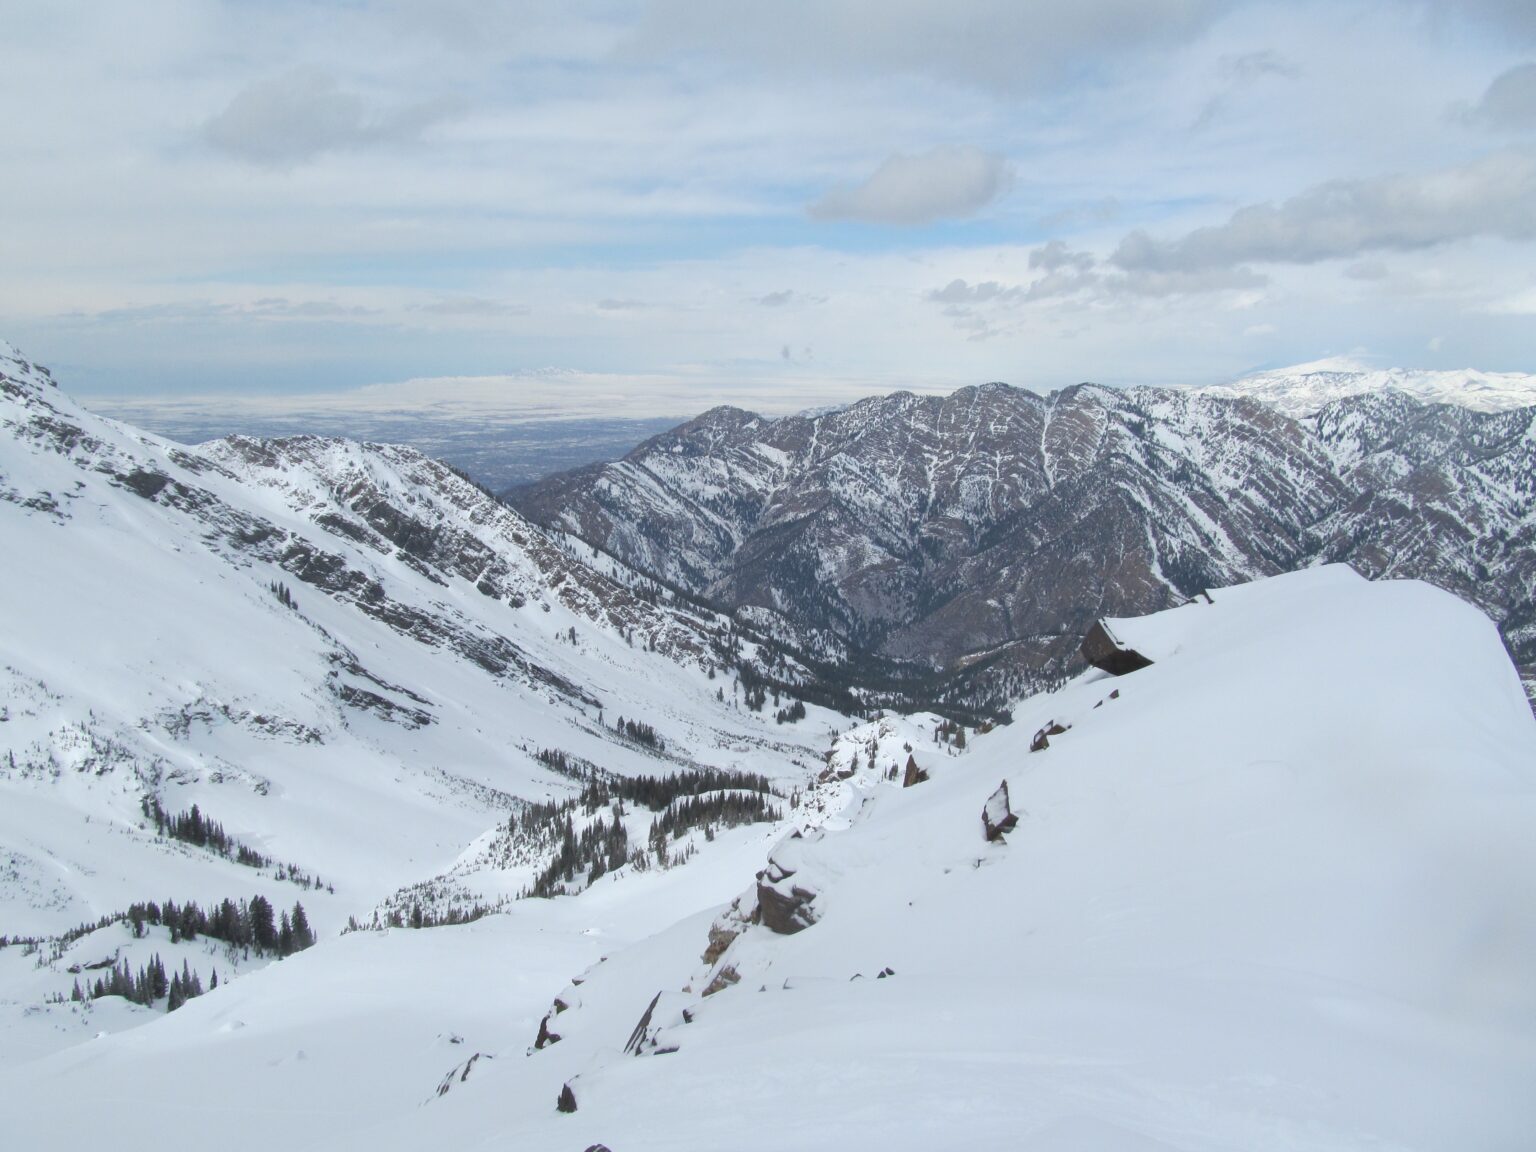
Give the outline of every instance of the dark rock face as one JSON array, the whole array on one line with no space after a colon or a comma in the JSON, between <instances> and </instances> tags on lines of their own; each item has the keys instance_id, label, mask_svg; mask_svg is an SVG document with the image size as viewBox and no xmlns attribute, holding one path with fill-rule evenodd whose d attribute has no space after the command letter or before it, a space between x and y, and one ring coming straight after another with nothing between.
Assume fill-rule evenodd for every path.
<instances>
[{"instance_id":1,"label":"dark rock face","mask_svg":"<svg viewBox=\"0 0 1536 1152\"><path fill-rule=\"evenodd\" d=\"M1012 830L1018 823L1018 816L1012 812L1007 781L1005 779L984 804L982 815L985 839L989 842L1002 840L1005 833Z\"/></svg>"},{"instance_id":2,"label":"dark rock face","mask_svg":"<svg viewBox=\"0 0 1536 1152\"><path fill-rule=\"evenodd\" d=\"M652 1018L661 996L659 991L649 1004L637 1025L631 1034L624 1048L626 1054L640 1054L652 1022Z\"/></svg>"},{"instance_id":3,"label":"dark rock face","mask_svg":"<svg viewBox=\"0 0 1536 1152\"><path fill-rule=\"evenodd\" d=\"M1115 676L1121 676L1148 666L1153 662L1140 653L1124 645L1114 637L1103 620L1095 621L1080 646L1080 654L1087 663Z\"/></svg>"},{"instance_id":4,"label":"dark rock face","mask_svg":"<svg viewBox=\"0 0 1536 1152\"><path fill-rule=\"evenodd\" d=\"M447 1094L455 1083L463 1083L467 1081L472 1071L482 1058L489 1060L494 1058L487 1054L476 1052L466 1061L452 1069L439 1084L436 1095L441 1097Z\"/></svg>"},{"instance_id":5,"label":"dark rock face","mask_svg":"<svg viewBox=\"0 0 1536 1152\"><path fill-rule=\"evenodd\" d=\"M1031 753L1045 750L1050 747L1050 737L1061 735L1069 730L1069 726L1064 726L1054 721L1052 721L1034 733L1029 749Z\"/></svg>"},{"instance_id":6,"label":"dark rock face","mask_svg":"<svg viewBox=\"0 0 1536 1152\"><path fill-rule=\"evenodd\" d=\"M566 1083L562 1087L561 1091L557 1099L557 1111L561 1113L575 1113L578 1109L576 1097L570 1084Z\"/></svg>"},{"instance_id":7,"label":"dark rock face","mask_svg":"<svg viewBox=\"0 0 1536 1152\"><path fill-rule=\"evenodd\" d=\"M547 1047L560 1042L562 1038L559 1034L552 1031L549 1027L550 1018L555 1014L553 1010L542 1018L537 1036L534 1045L534 1050L541 1050Z\"/></svg>"},{"instance_id":8,"label":"dark rock face","mask_svg":"<svg viewBox=\"0 0 1536 1152\"><path fill-rule=\"evenodd\" d=\"M759 881L758 896L762 923L772 931L782 935L795 934L814 923L814 917L809 908L810 902L816 894L814 890L795 886L787 893L782 892L770 882Z\"/></svg>"},{"instance_id":9,"label":"dark rock face","mask_svg":"<svg viewBox=\"0 0 1536 1152\"><path fill-rule=\"evenodd\" d=\"M1349 397L1300 422L1256 400L1203 396L1180 390L1073 387L1044 397L1003 385L985 385L941 397L885 396L826 415L769 420L724 407L647 442L622 461L560 476L509 494L530 518L569 530L647 572L757 619L776 616L801 649L835 663L872 658L931 662L947 672L1025 686L1071 670L1078 658L1077 641L1103 616L1136 615L1171 607L1203 590L1327 561L1347 561L1366 573L1427 579L1480 604L1501 624L1520 665L1536 666L1536 409L1490 414L1419 403L1398 393Z\"/></svg>"},{"instance_id":10,"label":"dark rock face","mask_svg":"<svg viewBox=\"0 0 1536 1152\"><path fill-rule=\"evenodd\" d=\"M903 788L908 788L920 783L926 782L929 778L928 774L917 765L915 756L910 755L905 767L902 784Z\"/></svg>"},{"instance_id":11,"label":"dark rock face","mask_svg":"<svg viewBox=\"0 0 1536 1152\"><path fill-rule=\"evenodd\" d=\"M797 831L770 854L767 867L757 874L757 903L760 922L774 932L783 935L795 934L815 923L816 917L812 904L817 894L815 887L794 878L799 875L798 849L804 837Z\"/></svg>"},{"instance_id":12,"label":"dark rock face","mask_svg":"<svg viewBox=\"0 0 1536 1152\"><path fill-rule=\"evenodd\" d=\"M135 470L122 478L122 484L146 499L153 499L167 484L171 483L171 478L165 474L146 470Z\"/></svg>"}]
</instances>

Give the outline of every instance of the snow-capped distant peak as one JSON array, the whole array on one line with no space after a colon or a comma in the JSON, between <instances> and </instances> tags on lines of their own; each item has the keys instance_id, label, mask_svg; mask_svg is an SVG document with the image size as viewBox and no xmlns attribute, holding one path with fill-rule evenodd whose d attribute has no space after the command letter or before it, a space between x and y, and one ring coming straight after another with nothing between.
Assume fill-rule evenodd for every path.
<instances>
[{"instance_id":1,"label":"snow-capped distant peak","mask_svg":"<svg viewBox=\"0 0 1536 1152\"><path fill-rule=\"evenodd\" d=\"M1345 355L1250 375L1231 383L1199 389L1205 394L1256 399L1272 405L1293 418L1311 417L1328 403L1356 394L1384 391L1399 391L1425 403L1453 404L1477 411L1492 412L1536 405L1536 374L1487 372L1474 370L1375 369Z\"/></svg>"},{"instance_id":2,"label":"snow-capped distant peak","mask_svg":"<svg viewBox=\"0 0 1536 1152\"><path fill-rule=\"evenodd\" d=\"M1284 377L1307 376L1326 374L1357 374L1374 371L1374 367L1363 360L1347 354L1342 354L1318 359L1300 364L1255 373L1245 379L1256 379L1272 377Z\"/></svg>"}]
</instances>

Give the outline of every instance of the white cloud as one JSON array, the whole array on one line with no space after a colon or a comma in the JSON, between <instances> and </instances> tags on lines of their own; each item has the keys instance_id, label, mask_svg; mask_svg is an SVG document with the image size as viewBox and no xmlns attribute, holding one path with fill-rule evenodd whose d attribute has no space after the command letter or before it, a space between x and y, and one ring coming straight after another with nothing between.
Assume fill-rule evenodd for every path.
<instances>
[{"instance_id":1,"label":"white cloud","mask_svg":"<svg viewBox=\"0 0 1536 1152\"><path fill-rule=\"evenodd\" d=\"M782 308L794 305L815 305L827 303L827 297L802 292L791 289L785 289L767 293L753 298L753 302L759 306L771 308Z\"/></svg>"},{"instance_id":2,"label":"white cloud","mask_svg":"<svg viewBox=\"0 0 1536 1152\"><path fill-rule=\"evenodd\" d=\"M255 5L212 0L144 0L126 7L79 0L13 0L6 9L7 63L1 73L0 330L83 388L145 390L314 388L552 363L689 381L800 378L812 346L827 378L894 383L1220 377L1253 361L1255 321L1274 322L1264 355L1304 361L1319 347L1365 344L1410 363L1432 331L1490 366L1536 367L1523 155L1508 97L1536 4L1382 0L1301 3L1152 0L786 0L781 4L431 0L325 0ZM1137 268L1109 261L1133 227L1152 239ZM965 145L969 161L922 171L935 144ZM940 231L845 224L962 219L978 223ZM1457 99L1482 108L1478 131L1446 111ZM1220 110L1199 133L1189 128L1215 99Z\"/></svg>"},{"instance_id":3,"label":"white cloud","mask_svg":"<svg viewBox=\"0 0 1536 1152\"><path fill-rule=\"evenodd\" d=\"M1220 62L1222 72L1232 81L1238 83L1249 83L1268 77L1277 77L1285 79L1297 79L1301 74L1301 69L1295 62L1273 49L1265 49L1224 57Z\"/></svg>"},{"instance_id":4,"label":"white cloud","mask_svg":"<svg viewBox=\"0 0 1536 1152\"><path fill-rule=\"evenodd\" d=\"M1464 119L1473 124L1496 130L1511 132L1536 132L1536 62L1527 62L1511 68L1496 77L1478 103L1462 113Z\"/></svg>"},{"instance_id":5,"label":"white cloud","mask_svg":"<svg viewBox=\"0 0 1536 1152\"><path fill-rule=\"evenodd\" d=\"M1006 286L996 281L988 281L972 284L961 278L956 278L942 288L933 290L927 294L929 299L935 302L953 305L984 303L995 301L1011 302L1026 299L1028 295L1028 288L1020 285Z\"/></svg>"},{"instance_id":6,"label":"white cloud","mask_svg":"<svg viewBox=\"0 0 1536 1152\"><path fill-rule=\"evenodd\" d=\"M1046 244L1030 252L1028 264L1031 269L1042 269L1048 272L1052 272L1065 268L1086 271L1094 265L1095 261L1089 253L1071 250L1063 240L1051 240Z\"/></svg>"},{"instance_id":7,"label":"white cloud","mask_svg":"<svg viewBox=\"0 0 1536 1152\"><path fill-rule=\"evenodd\" d=\"M689 51L769 70L821 77L833 72L906 76L1005 93L1022 92L1097 63L1104 55L1128 52L1144 54L1193 39L1229 6L1227 0L969 0L783 0L770 4L710 4L706 15L698 0L653 0L629 45L630 52L648 57Z\"/></svg>"},{"instance_id":8,"label":"white cloud","mask_svg":"<svg viewBox=\"0 0 1536 1152\"><path fill-rule=\"evenodd\" d=\"M857 185L834 189L808 209L813 217L826 220L845 219L884 224L910 226L972 216L1011 188L1014 171L1004 156L971 146L942 146L918 155L893 154L868 179Z\"/></svg>"},{"instance_id":9,"label":"white cloud","mask_svg":"<svg viewBox=\"0 0 1536 1152\"><path fill-rule=\"evenodd\" d=\"M1444 16L1484 23L1518 41L1536 42L1536 6L1528 0L1430 0L1431 4Z\"/></svg>"},{"instance_id":10,"label":"white cloud","mask_svg":"<svg viewBox=\"0 0 1536 1152\"><path fill-rule=\"evenodd\" d=\"M1344 275L1350 279L1362 281L1378 281L1386 279L1389 275L1389 270L1386 264L1378 259L1366 259L1354 263L1344 268Z\"/></svg>"},{"instance_id":11,"label":"white cloud","mask_svg":"<svg viewBox=\"0 0 1536 1152\"><path fill-rule=\"evenodd\" d=\"M308 160L327 152L392 145L418 140L425 129L447 116L452 106L442 101L426 101L392 109L373 108L359 95L341 90L336 78L317 68L301 66L276 77L252 83L236 95L226 108L203 125L203 137L215 148L253 163L281 167Z\"/></svg>"},{"instance_id":12,"label":"white cloud","mask_svg":"<svg viewBox=\"0 0 1536 1152\"><path fill-rule=\"evenodd\" d=\"M1536 239L1536 155L1505 151L1462 166L1429 173L1327 182L1277 205L1261 204L1241 208L1224 224L1199 228L1173 240L1157 240L1141 229L1126 235L1110 260L1126 272L1173 276L1227 269L1246 263L1312 263L1382 251L1413 251L1453 241L1489 236L1512 241Z\"/></svg>"},{"instance_id":13,"label":"white cloud","mask_svg":"<svg viewBox=\"0 0 1536 1152\"><path fill-rule=\"evenodd\" d=\"M1493 315L1536 316L1536 287L1509 295L1493 301L1486 306L1485 311Z\"/></svg>"}]
</instances>

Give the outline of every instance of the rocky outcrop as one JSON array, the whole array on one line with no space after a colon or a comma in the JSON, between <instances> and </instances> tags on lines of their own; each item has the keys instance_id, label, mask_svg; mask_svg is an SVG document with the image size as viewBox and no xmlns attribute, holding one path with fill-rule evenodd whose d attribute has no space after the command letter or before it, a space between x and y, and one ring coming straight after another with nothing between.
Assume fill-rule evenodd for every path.
<instances>
[{"instance_id":1,"label":"rocky outcrop","mask_svg":"<svg viewBox=\"0 0 1536 1152\"><path fill-rule=\"evenodd\" d=\"M740 982L740 974L734 965L724 965L713 976L702 992L702 996L708 998Z\"/></svg>"},{"instance_id":2,"label":"rocky outcrop","mask_svg":"<svg viewBox=\"0 0 1536 1152\"><path fill-rule=\"evenodd\" d=\"M649 1004L630 1036L623 1049L626 1054L640 1054L650 1028L655 1010L663 994L658 991Z\"/></svg>"},{"instance_id":3,"label":"rocky outcrop","mask_svg":"<svg viewBox=\"0 0 1536 1152\"><path fill-rule=\"evenodd\" d=\"M902 788L909 788L917 784L925 782L929 779L928 773L919 767L913 755L909 755L904 771L902 783Z\"/></svg>"},{"instance_id":4,"label":"rocky outcrop","mask_svg":"<svg viewBox=\"0 0 1536 1152\"><path fill-rule=\"evenodd\" d=\"M1050 748L1050 737L1061 735L1068 731L1070 726L1063 725L1053 720L1035 732L1029 747L1029 752L1038 752Z\"/></svg>"},{"instance_id":5,"label":"rocky outcrop","mask_svg":"<svg viewBox=\"0 0 1536 1152\"><path fill-rule=\"evenodd\" d=\"M1121 676L1148 666L1153 663L1150 659L1119 641L1110 630L1103 619L1095 621L1082 642L1079 651L1085 662L1115 676Z\"/></svg>"},{"instance_id":6,"label":"rocky outcrop","mask_svg":"<svg viewBox=\"0 0 1536 1152\"><path fill-rule=\"evenodd\" d=\"M797 933L817 922L813 904L818 890L801 875L800 852L807 838L797 831L773 850L764 869L758 873L756 893L759 923L782 936Z\"/></svg>"},{"instance_id":7,"label":"rocky outcrop","mask_svg":"<svg viewBox=\"0 0 1536 1152\"><path fill-rule=\"evenodd\" d=\"M542 1018L537 1036L534 1045L534 1050L541 1050L559 1042L563 1038L558 1034L549 1027L551 1019L556 1014L553 1009Z\"/></svg>"},{"instance_id":8,"label":"rocky outcrop","mask_svg":"<svg viewBox=\"0 0 1536 1152\"><path fill-rule=\"evenodd\" d=\"M436 1095L441 1098L450 1091L455 1083L463 1083L467 1081L471 1073L479 1061L483 1058L488 1060L494 1058L486 1053L476 1052L460 1065L454 1067L438 1085Z\"/></svg>"},{"instance_id":9,"label":"rocky outcrop","mask_svg":"<svg viewBox=\"0 0 1536 1152\"><path fill-rule=\"evenodd\" d=\"M989 842L1002 840L1005 834L1013 829L1018 823L1018 817L1011 810L1008 782L1004 780L984 804L982 815L985 839Z\"/></svg>"}]
</instances>

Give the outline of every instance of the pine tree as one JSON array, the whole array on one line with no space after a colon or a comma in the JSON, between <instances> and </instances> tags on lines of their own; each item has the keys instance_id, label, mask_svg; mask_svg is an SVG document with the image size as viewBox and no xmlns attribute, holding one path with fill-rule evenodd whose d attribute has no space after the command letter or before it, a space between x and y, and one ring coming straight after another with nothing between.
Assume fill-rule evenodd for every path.
<instances>
[{"instance_id":1,"label":"pine tree","mask_svg":"<svg viewBox=\"0 0 1536 1152\"><path fill-rule=\"evenodd\" d=\"M314 945L316 941L315 935L310 925L302 903L296 902L294 906L291 920L294 946L295 951L308 949Z\"/></svg>"},{"instance_id":2,"label":"pine tree","mask_svg":"<svg viewBox=\"0 0 1536 1152\"><path fill-rule=\"evenodd\" d=\"M265 897L258 895L252 899L249 908L249 914L251 926L251 938L258 951L272 951L276 949L278 940L272 905Z\"/></svg>"}]
</instances>

